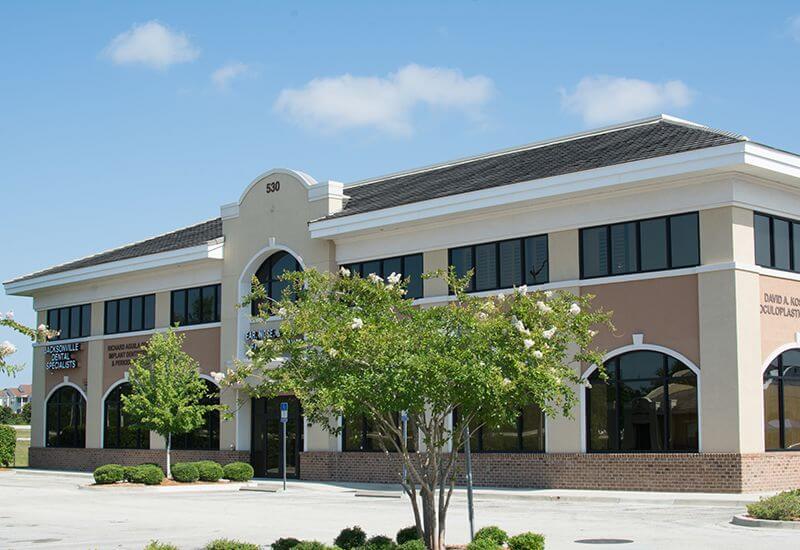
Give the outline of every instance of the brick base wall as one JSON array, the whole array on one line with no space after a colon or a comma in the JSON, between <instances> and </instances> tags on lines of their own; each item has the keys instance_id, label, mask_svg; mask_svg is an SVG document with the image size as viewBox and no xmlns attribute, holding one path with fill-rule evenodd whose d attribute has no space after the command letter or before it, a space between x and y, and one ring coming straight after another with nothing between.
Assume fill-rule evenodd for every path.
<instances>
[{"instance_id":1,"label":"brick base wall","mask_svg":"<svg viewBox=\"0 0 800 550\"><path fill-rule=\"evenodd\" d=\"M546 454L493 453L473 455L473 481L479 486L611 490L735 493L800 488L800 453L771 453L747 455L728 453L653 454L645 453L628 454L562 453ZM300 478L309 480L384 483L396 483L399 478L400 464L396 456L374 453L301 452ZM460 461L459 483L463 483L463 457Z\"/></svg>"},{"instance_id":2,"label":"brick base wall","mask_svg":"<svg viewBox=\"0 0 800 550\"><path fill-rule=\"evenodd\" d=\"M164 449L101 449L79 448L53 448L31 447L29 451L29 463L31 468L85 471L92 471L100 465L111 463L125 465L137 465L143 463L155 463L161 465L162 469L166 469L166 454ZM224 465L230 462L239 461L250 462L250 451L218 451L172 450L171 455L172 463L189 461L214 460Z\"/></svg>"}]
</instances>

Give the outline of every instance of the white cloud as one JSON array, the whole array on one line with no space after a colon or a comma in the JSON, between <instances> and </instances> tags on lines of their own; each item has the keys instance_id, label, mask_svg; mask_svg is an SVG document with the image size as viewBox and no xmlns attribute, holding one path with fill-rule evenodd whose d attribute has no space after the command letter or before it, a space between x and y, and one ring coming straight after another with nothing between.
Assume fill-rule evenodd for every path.
<instances>
[{"instance_id":1,"label":"white cloud","mask_svg":"<svg viewBox=\"0 0 800 550\"><path fill-rule=\"evenodd\" d=\"M800 42L800 15L796 15L789 19L789 32L792 37L795 41Z\"/></svg>"},{"instance_id":2,"label":"white cloud","mask_svg":"<svg viewBox=\"0 0 800 550\"><path fill-rule=\"evenodd\" d=\"M274 106L277 111L304 125L325 131L362 127L371 127L394 134L409 134L413 132L412 114L415 107L425 105L430 107L455 109L473 114L492 97L494 86L492 80L482 75L464 77L459 70L410 64L385 77L366 77L347 74L335 77L313 79L301 88L281 90Z\"/></svg>"},{"instance_id":3,"label":"white cloud","mask_svg":"<svg viewBox=\"0 0 800 550\"><path fill-rule=\"evenodd\" d=\"M102 53L117 65L132 64L140 64L156 69L163 70L174 64L194 61L199 55L199 51L190 41L186 34L172 30L156 21L150 21L140 25L134 25L131 29L120 34L113 39Z\"/></svg>"},{"instance_id":4,"label":"white cloud","mask_svg":"<svg viewBox=\"0 0 800 550\"><path fill-rule=\"evenodd\" d=\"M693 93L686 84L678 80L673 80L662 83L655 83L642 80L601 75L582 78L572 93L561 90L563 109L581 116L587 125L595 125L621 121L658 113L670 109L679 109L688 106L692 100Z\"/></svg>"},{"instance_id":5,"label":"white cloud","mask_svg":"<svg viewBox=\"0 0 800 550\"><path fill-rule=\"evenodd\" d=\"M231 62L219 68L212 73L211 78L214 84L218 89L223 90L229 89L231 81L250 72L250 66L241 62Z\"/></svg>"}]
</instances>

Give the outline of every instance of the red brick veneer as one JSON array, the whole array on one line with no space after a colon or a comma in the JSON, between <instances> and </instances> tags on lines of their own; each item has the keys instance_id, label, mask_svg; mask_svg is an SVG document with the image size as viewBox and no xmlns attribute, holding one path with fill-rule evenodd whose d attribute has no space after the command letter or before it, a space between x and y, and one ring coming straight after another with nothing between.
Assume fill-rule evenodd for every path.
<instances>
[{"instance_id":1,"label":"red brick veneer","mask_svg":"<svg viewBox=\"0 0 800 550\"><path fill-rule=\"evenodd\" d=\"M493 453L473 455L473 476L475 484L481 486L577 489L731 493L800 488L800 453L772 453L745 455L730 453L700 453L672 454L638 453L634 454L564 453L544 454ZM308 480L388 483L398 481L398 458L380 453L301 452L300 476Z\"/></svg>"},{"instance_id":2,"label":"red brick veneer","mask_svg":"<svg viewBox=\"0 0 800 550\"><path fill-rule=\"evenodd\" d=\"M160 464L162 468L166 467L165 450L155 449L145 450L137 449L44 448L32 446L29 450L29 464L33 468L71 470L82 471L92 471L98 466L111 463L125 465L137 465L143 463L153 463ZM201 451L173 450L171 454L172 463L188 461L209 460L214 460L224 465L230 462L241 461L250 462L250 451Z\"/></svg>"}]
</instances>

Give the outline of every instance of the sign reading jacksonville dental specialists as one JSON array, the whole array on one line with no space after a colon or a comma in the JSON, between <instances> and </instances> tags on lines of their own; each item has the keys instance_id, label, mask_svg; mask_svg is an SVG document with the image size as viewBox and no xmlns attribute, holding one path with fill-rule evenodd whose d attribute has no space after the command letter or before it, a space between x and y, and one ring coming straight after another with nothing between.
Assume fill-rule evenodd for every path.
<instances>
[{"instance_id":1,"label":"sign reading jacksonville dental specialists","mask_svg":"<svg viewBox=\"0 0 800 550\"><path fill-rule=\"evenodd\" d=\"M779 293L764 292L761 294L760 313L763 315L800 319L800 297L796 296Z\"/></svg>"},{"instance_id":2,"label":"sign reading jacksonville dental specialists","mask_svg":"<svg viewBox=\"0 0 800 550\"><path fill-rule=\"evenodd\" d=\"M73 354L79 352L81 348L81 343L77 342L72 343L56 344L50 344L46 346L45 351L47 355L46 369L50 370L73 369L78 367L78 363Z\"/></svg>"}]
</instances>

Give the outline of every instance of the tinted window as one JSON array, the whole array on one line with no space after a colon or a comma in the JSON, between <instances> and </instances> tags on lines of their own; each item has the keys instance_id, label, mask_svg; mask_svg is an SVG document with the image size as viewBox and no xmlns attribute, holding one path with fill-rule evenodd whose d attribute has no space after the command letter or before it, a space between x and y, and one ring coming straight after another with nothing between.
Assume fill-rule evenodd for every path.
<instances>
[{"instance_id":1,"label":"tinted window","mask_svg":"<svg viewBox=\"0 0 800 550\"><path fill-rule=\"evenodd\" d=\"M81 307L71 307L70 310L70 338L78 338L80 335L82 323L81 322Z\"/></svg>"},{"instance_id":2,"label":"tinted window","mask_svg":"<svg viewBox=\"0 0 800 550\"><path fill-rule=\"evenodd\" d=\"M625 223L611 226L612 274L620 274L631 273L637 270L637 254L638 246L635 223Z\"/></svg>"},{"instance_id":3,"label":"tinted window","mask_svg":"<svg viewBox=\"0 0 800 550\"><path fill-rule=\"evenodd\" d=\"M582 257L582 271L584 277L591 277L604 276L609 273L608 256L608 231L606 227L592 228L581 230Z\"/></svg>"},{"instance_id":4,"label":"tinted window","mask_svg":"<svg viewBox=\"0 0 800 550\"><path fill-rule=\"evenodd\" d=\"M667 240L667 221L664 217L658 219L642 221L640 225L641 253L641 267L642 271L649 271L665 269L668 267Z\"/></svg>"},{"instance_id":5,"label":"tinted window","mask_svg":"<svg viewBox=\"0 0 800 550\"><path fill-rule=\"evenodd\" d=\"M171 324L186 325L187 323L186 308L186 293L185 289L180 291L174 291L171 296Z\"/></svg>"},{"instance_id":6,"label":"tinted window","mask_svg":"<svg viewBox=\"0 0 800 550\"><path fill-rule=\"evenodd\" d=\"M400 274L404 280L408 280L406 297L414 299L423 297L423 283L422 279L423 265L423 254L414 254L409 255L346 265L345 267L355 274L365 277L372 273L376 274L384 279L393 273Z\"/></svg>"},{"instance_id":7,"label":"tinted window","mask_svg":"<svg viewBox=\"0 0 800 550\"><path fill-rule=\"evenodd\" d=\"M473 268L472 255L473 250L472 247L463 247L450 250L450 263L454 268L458 277L463 277ZM466 290L471 291L474 287L474 275Z\"/></svg>"},{"instance_id":8,"label":"tinted window","mask_svg":"<svg viewBox=\"0 0 800 550\"><path fill-rule=\"evenodd\" d=\"M495 243L479 245L475 247L475 260L476 264L475 279L475 288L479 291L497 288L497 248Z\"/></svg>"},{"instance_id":9,"label":"tinted window","mask_svg":"<svg viewBox=\"0 0 800 550\"><path fill-rule=\"evenodd\" d=\"M139 296L131 299L130 303L131 313L131 331L138 331L142 330L143 324L143 312L144 308L143 301L143 297Z\"/></svg>"},{"instance_id":10,"label":"tinted window","mask_svg":"<svg viewBox=\"0 0 800 550\"><path fill-rule=\"evenodd\" d=\"M472 265L473 257L475 261L475 276L467 291L481 291L514 287L523 284L540 284L548 282L547 251L547 235L522 238L450 249L450 263L459 275L465 274Z\"/></svg>"},{"instance_id":11,"label":"tinted window","mask_svg":"<svg viewBox=\"0 0 800 550\"><path fill-rule=\"evenodd\" d=\"M118 310L118 301L109 301L105 303L105 334L112 334L118 332L117 314Z\"/></svg>"},{"instance_id":12,"label":"tinted window","mask_svg":"<svg viewBox=\"0 0 800 550\"><path fill-rule=\"evenodd\" d=\"M790 239L790 226L789 222L777 218L773 220L773 267L779 269L790 270L790 252L791 248Z\"/></svg>"},{"instance_id":13,"label":"tinted window","mask_svg":"<svg viewBox=\"0 0 800 550\"><path fill-rule=\"evenodd\" d=\"M403 270L402 274L404 278L408 277L410 278L407 289L407 296L410 298L419 298L423 297L423 282L422 278L423 268L423 257L422 253L403 257Z\"/></svg>"},{"instance_id":14,"label":"tinted window","mask_svg":"<svg viewBox=\"0 0 800 550\"><path fill-rule=\"evenodd\" d=\"M84 304L73 306L48 310L46 316L47 327L60 333L51 340L60 340L74 338L81 338L90 336L91 322L91 304Z\"/></svg>"},{"instance_id":15,"label":"tinted window","mask_svg":"<svg viewBox=\"0 0 800 550\"><path fill-rule=\"evenodd\" d=\"M202 287L173 291L171 300L172 308L171 315L172 323L187 325L219 322L219 285L211 285L206 287Z\"/></svg>"},{"instance_id":16,"label":"tinted window","mask_svg":"<svg viewBox=\"0 0 800 550\"><path fill-rule=\"evenodd\" d=\"M765 446L766 450L795 450L800 449L800 350L795 349L785 352L771 362L770 366L764 374L763 382Z\"/></svg>"},{"instance_id":17,"label":"tinted window","mask_svg":"<svg viewBox=\"0 0 800 550\"><path fill-rule=\"evenodd\" d=\"M757 264L762 266L769 267L772 265L770 224L770 217L759 214L754 214L755 254Z\"/></svg>"},{"instance_id":18,"label":"tinted window","mask_svg":"<svg viewBox=\"0 0 800 550\"><path fill-rule=\"evenodd\" d=\"M505 288L522 285L522 243L518 240L504 241L499 243L500 288Z\"/></svg>"},{"instance_id":19,"label":"tinted window","mask_svg":"<svg viewBox=\"0 0 800 550\"><path fill-rule=\"evenodd\" d=\"M148 330L153 329L155 325L155 295L148 295L144 297L144 314L143 329Z\"/></svg>"},{"instance_id":20,"label":"tinted window","mask_svg":"<svg viewBox=\"0 0 800 550\"><path fill-rule=\"evenodd\" d=\"M548 239L546 235L539 235L541 236L529 237L524 240L525 270L525 276L526 284L540 284L547 283L549 279L548 244Z\"/></svg>"},{"instance_id":21,"label":"tinted window","mask_svg":"<svg viewBox=\"0 0 800 550\"><path fill-rule=\"evenodd\" d=\"M671 267L676 268L694 266L699 265L700 261L699 254L699 225L697 212L688 214L669 217L671 236L671 250L672 262Z\"/></svg>"}]
</instances>

